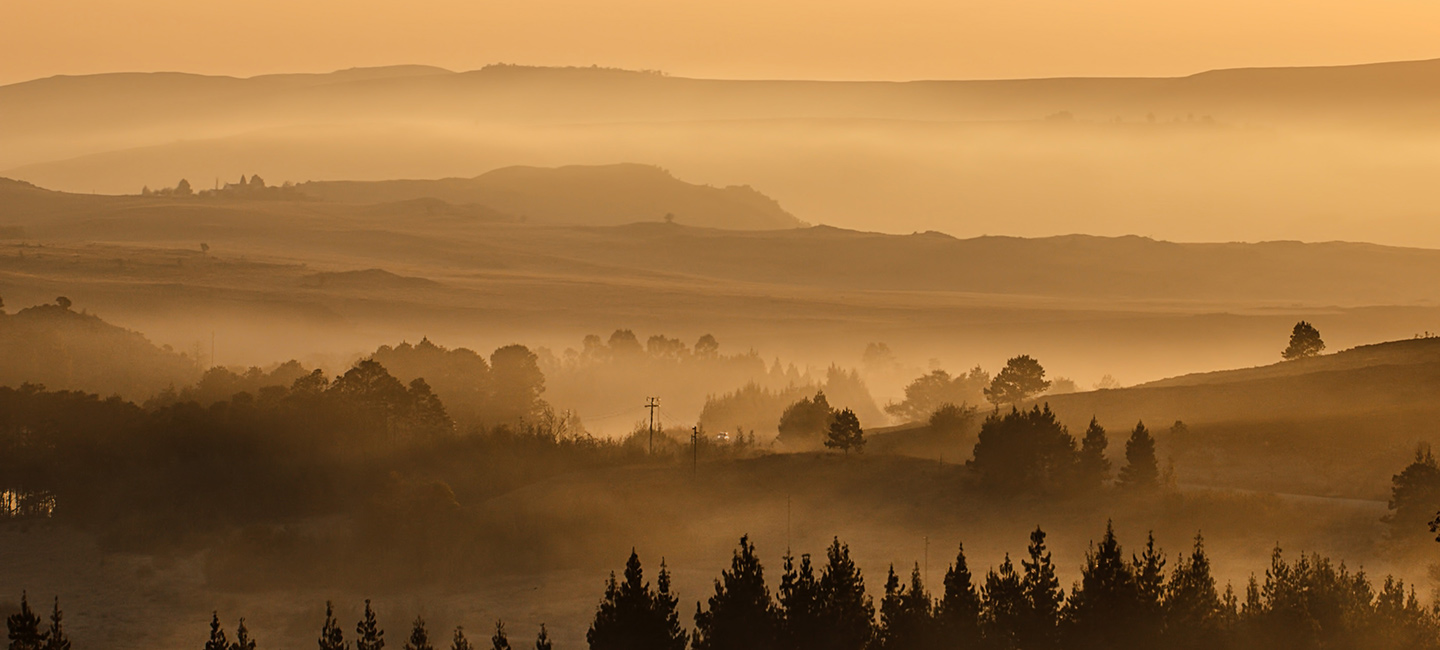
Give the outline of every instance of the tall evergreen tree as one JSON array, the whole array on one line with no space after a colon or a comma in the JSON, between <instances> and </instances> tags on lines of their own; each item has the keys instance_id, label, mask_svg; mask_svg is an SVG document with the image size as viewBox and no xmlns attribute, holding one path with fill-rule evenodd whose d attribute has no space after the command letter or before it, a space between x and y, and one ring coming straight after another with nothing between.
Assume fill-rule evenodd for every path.
<instances>
[{"instance_id":1,"label":"tall evergreen tree","mask_svg":"<svg viewBox=\"0 0 1440 650\"><path fill-rule=\"evenodd\" d=\"M1023 573L1022 588L1026 603L1026 624L1022 629L1022 646L1028 650L1038 650L1057 647L1060 608L1063 603L1063 591L1057 578L1051 555L1045 544L1046 535L1038 526L1031 534L1028 550L1029 560L1022 560Z\"/></svg>"},{"instance_id":2,"label":"tall evergreen tree","mask_svg":"<svg viewBox=\"0 0 1440 650\"><path fill-rule=\"evenodd\" d=\"M1156 488L1159 483L1159 468L1155 448L1155 441L1141 421L1135 428L1126 444L1126 464L1121 470L1118 477L1118 484L1125 488L1142 490Z\"/></svg>"},{"instance_id":3,"label":"tall evergreen tree","mask_svg":"<svg viewBox=\"0 0 1440 650\"><path fill-rule=\"evenodd\" d=\"M809 554L802 555L799 566L795 566L794 557L788 554L784 558L784 571L778 592L781 646L793 650L821 650L821 632L823 624L820 589Z\"/></svg>"},{"instance_id":4,"label":"tall evergreen tree","mask_svg":"<svg viewBox=\"0 0 1440 650\"><path fill-rule=\"evenodd\" d=\"M338 621L333 615L333 604L327 600L326 607L326 616L318 642L319 650L348 650L349 644L344 641L343 632L339 625Z\"/></svg>"},{"instance_id":5,"label":"tall evergreen tree","mask_svg":"<svg viewBox=\"0 0 1440 650\"><path fill-rule=\"evenodd\" d=\"M248 630L245 625L245 618L242 617L238 622L235 641L230 645L230 650L255 650L256 644L254 640L250 638Z\"/></svg>"},{"instance_id":6,"label":"tall evergreen tree","mask_svg":"<svg viewBox=\"0 0 1440 650\"><path fill-rule=\"evenodd\" d=\"M492 636L492 646L493 650L512 650L508 640L508 636L505 631L503 620L497 620L495 626L495 631Z\"/></svg>"},{"instance_id":7,"label":"tall evergreen tree","mask_svg":"<svg viewBox=\"0 0 1440 650\"><path fill-rule=\"evenodd\" d=\"M62 612L58 604L58 598L56 596L50 620L49 630L45 633L46 641L44 646L45 650L71 650L71 643L63 629L62 622Z\"/></svg>"},{"instance_id":8,"label":"tall evergreen tree","mask_svg":"<svg viewBox=\"0 0 1440 650\"><path fill-rule=\"evenodd\" d=\"M43 650L47 637L45 633L40 630L41 619L30 607L28 603L28 594L22 590L21 610L7 618L8 637L10 641L9 646L11 650Z\"/></svg>"},{"instance_id":9,"label":"tall evergreen tree","mask_svg":"<svg viewBox=\"0 0 1440 650\"><path fill-rule=\"evenodd\" d=\"M1188 557L1182 557L1171 574L1165 590L1165 645L1170 648L1199 650L1220 645L1219 633L1223 624L1223 604L1210 569L1210 562L1204 550L1203 537L1197 533L1192 552Z\"/></svg>"},{"instance_id":10,"label":"tall evergreen tree","mask_svg":"<svg viewBox=\"0 0 1440 650\"><path fill-rule=\"evenodd\" d=\"M848 547L835 538L827 551L827 564L818 580L821 599L822 638L826 641L821 646L833 650L860 650L866 647L873 635L875 612L871 598L866 594L862 575L850 557Z\"/></svg>"},{"instance_id":11,"label":"tall evergreen tree","mask_svg":"<svg viewBox=\"0 0 1440 650\"><path fill-rule=\"evenodd\" d=\"M638 555L633 551L627 563L622 583L612 573L594 620L586 635L591 650L684 650L687 642L686 633L680 627L675 606L678 600L669 592L669 575L663 564L657 580L658 589L653 589L643 580L643 571Z\"/></svg>"},{"instance_id":12,"label":"tall evergreen tree","mask_svg":"<svg viewBox=\"0 0 1440 650\"><path fill-rule=\"evenodd\" d=\"M908 586L901 583L892 566L889 571L880 610L880 626L876 633L877 646L885 650L924 650L935 646L938 639L933 612L933 603L925 589L918 564L913 567Z\"/></svg>"},{"instance_id":13,"label":"tall evergreen tree","mask_svg":"<svg viewBox=\"0 0 1440 650\"><path fill-rule=\"evenodd\" d=\"M1067 648L1079 650L1098 650L1115 647L1136 647L1135 630L1139 613L1140 598L1138 586L1132 565L1126 559L1114 532L1112 523L1108 522L1103 540L1087 554L1080 584L1073 591L1065 610L1066 626L1064 636Z\"/></svg>"},{"instance_id":14,"label":"tall evergreen tree","mask_svg":"<svg viewBox=\"0 0 1440 650\"><path fill-rule=\"evenodd\" d=\"M542 623L539 630L535 644L535 650L553 650L553 646L547 632L545 624Z\"/></svg>"},{"instance_id":15,"label":"tall evergreen tree","mask_svg":"<svg viewBox=\"0 0 1440 650\"><path fill-rule=\"evenodd\" d=\"M212 612L212 621L210 625L211 632L209 638L204 646L204 650L229 650L230 646L227 640L227 637L218 619L218 612Z\"/></svg>"},{"instance_id":16,"label":"tall evergreen tree","mask_svg":"<svg viewBox=\"0 0 1440 650\"><path fill-rule=\"evenodd\" d=\"M1021 579L1007 553L998 571L992 570L988 572L982 594L981 628L984 640L989 647L1005 650L1013 650L1021 647L1021 631L1029 622L1028 613L1029 609Z\"/></svg>"},{"instance_id":17,"label":"tall evergreen tree","mask_svg":"<svg viewBox=\"0 0 1440 650\"><path fill-rule=\"evenodd\" d=\"M962 544L959 548L955 562L947 570L944 580L944 593L936 608L935 615L937 623L938 647L955 649L974 648L980 644L979 618L981 609L981 602L973 581L973 577L968 567Z\"/></svg>"},{"instance_id":18,"label":"tall evergreen tree","mask_svg":"<svg viewBox=\"0 0 1440 650\"><path fill-rule=\"evenodd\" d=\"M693 646L696 650L767 650L779 647L779 627L778 612L771 602L770 595L764 581L763 568L747 535L741 537L739 549L733 554L731 569L722 572L721 578L715 581L715 594L708 599L708 610L701 610L698 602L695 617L696 628Z\"/></svg>"},{"instance_id":19,"label":"tall evergreen tree","mask_svg":"<svg viewBox=\"0 0 1440 650\"><path fill-rule=\"evenodd\" d=\"M1165 574L1164 569L1166 561L1163 551L1156 547L1153 531L1148 534L1145 549L1139 558L1132 557L1139 599L1138 620L1136 627L1138 642L1146 647L1153 647L1160 642L1164 619Z\"/></svg>"},{"instance_id":20,"label":"tall evergreen tree","mask_svg":"<svg viewBox=\"0 0 1440 650\"><path fill-rule=\"evenodd\" d=\"M474 650L472 646L465 635L462 626L457 626L452 637L452 641L451 650Z\"/></svg>"},{"instance_id":21,"label":"tall evergreen tree","mask_svg":"<svg viewBox=\"0 0 1440 650\"><path fill-rule=\"evenodd\" d=\"M384 637L384 631L379 627L376 615L371 606L371 602L368 598L365 602L365 609L362 620L357 624L355 650L382 650L385 644Z\"/></svg>"},{"instance_id":22,"label":"tall evergreen tree","mask_svg":"<svg viewBox=\"0 0 1440 650\"><path fill-rule=\"evenodd\" d=\"M1081 442L1078 460L1078 471L1081 484L1086 487L1092 487L1101 485L1110 478L1111 463L1106 456L1108 446L1108 438L1106 430L1100 425L1097 418L1093 417Z\"/></svg>"},{"instance_id":23,"label":"tall evergreen tree","mask_svg":"<svg viewBox=\"0 0 1440 650\"><path fill-rule=\"evenodd\" d=\"M412 624L412 630L409 638L403 645L404 650L435 650L428 638L428 631L423 617L417 615Z\"/></svg>"}]
</instances>

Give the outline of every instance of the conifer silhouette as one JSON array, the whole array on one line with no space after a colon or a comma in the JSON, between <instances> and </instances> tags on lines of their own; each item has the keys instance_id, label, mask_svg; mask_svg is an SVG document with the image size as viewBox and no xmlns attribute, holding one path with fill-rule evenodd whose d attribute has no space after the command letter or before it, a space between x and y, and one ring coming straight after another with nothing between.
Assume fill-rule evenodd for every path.
<instances>
[{"instance_id":1,"label":"conifer silhouette","mask_svg":"<svg viewBox=\"0 0 1440 650\"><path fill-rule=\"evenodd\" d=\"M539 630L535 644L535 650L553 650L552 643L548 635L545 624L542 623Z\"/></svg>"},{"instance_id":2,"label":"conifer silhouette","mask_svg":"<svg viewBox=\"0 0 1440 650\"><path fill-rule=\"evenodd\" d=\"M333 614L333 604L327 600L326 607L326 616L318 642L319 650L348 650L349 644L344 641L343 632Z\"/></svg>"},{"instance_id":3,"label":"conifer silhouette","mask_svg":"<svg viewBox=\"0 0 1440 650\"><path fill-rule=\"evenodd\" d=\"M230 646L227 640L227 637L218 619L218 612L212 612L212 621L210 625L211 631L210 636L205 645L203 650L229 650Z\"/></svg>"},{"instance_id":4,"label":"conifer silhouette","mask_svg":"<svg viewBox=\"0 0 1440 650\"><path fill-rule=\"evenodd\" d=\"M1165 611L1165 645L1172 648L1197 650L1219 645L1219 632L1224 622L1224 606L1210 570L1210 562L1205 552L1203 537L1197 533L1191 554L1179 560L1167 583L1164 607Z\"/></svg>"},{"instance_id":5,"label":"conifer silhouette","mask_svg":"<svg viewBox=\"0 0 1440 650\"><path fill-rule=\"evenodd\" d=\"M1029 607L1020 576L1016 572L1008 552L999 568L988 572L982 594L982 605L981 624L983 636L987 644L1002 648L1019 648L1021 630L1028 624Z\"/></svg>"},{"instance_id":6,"label":"conifer silhouette","mask_svg":"<svg viewBox=\"0 0 1440 650\"><path fill-rule=\"evenodd\" d=\"M62 612L58 604L58 598L56 596L50 620L49 630L45 634L45 650L71 650L71 643L63 629L62 622Z\"/></svg>"},{"instance_id":7,"label":"conifer silhouette","mask_svg":"<svg viewBox=\"0 0 1440 650\"><path fill-rule=\"evenodd\" d=\"M22 597L20 611L7 618L8 637L10 642L9 646L10 650L43 650L48 636L40 630L41 619L30 607L28 603L28 594L22 590Z\"/></svg>"},{"instance_id":8,"label":"conifer silhouette","mask_svg":"<svg viewBox=\"0 0 1440 650\"><path fill-rule=\"evenodd\" d=\"M430 642L428 638L428 632L423 617L417 615L412 624L412 630L409 638L403 646L404 650L434 650L434 646Z\"/></svg>"},{"instance_id":9,"label":"conifer silhouette","mask_svg":"<svg viewBox=\"0 0 1440 650\"><path fill-rule=\"evenodd\" d=\"M955 562L948 568L944 578L944 593L935 610L938 640L937 647L952 648L966 648L978 646L980 640L979 617L981 609L981 602L961 544Z\"/></svg>"},{"instance_id":10,"label":"conifer silhouette","mask_svg":"<svg viewBox=\"0 0 1440 650\"><path fill-rule=\"evenodd\" d=\"M1106 451L1108 447L1108 438L1106 430L1100 425L1097 418L1093 416L1082 440L1078 460L1078 467L1081 483L1084 487L1093 487L1101 485L1110 478L1111 463L1106 457Z\"/></svg>"},{"instance_id":11,"label":"conifer silhouette","mask_svg":"<svg viewBox=\"0 0 1440 650\"><path fill-rule=\"evenodd\" d=\"M1126 464L1121 470L1118 477L1119 485L1131 489L1153 489L1159 485L1159 468L1155 448L1155 441L1142 422L1139 422L1126 443Z\"/></svg>"},{"instance_id":12,"label":"conifer silhouette","mask_svg":"<svg viewBox=\"0 0 1440 650\"><path fill-rule=\"evenodd\" d=\"M818 583L821 602L821 619L823 626L821 630L822 647L838 650L859 650L866 647L873 634L874 607L870 597L866 594L862 574L850 558L848 545L842 544L837 536L827 551L827 564L822 572Z\"/></svg>"},{"instance_id":13,"label":"conifer silhouette","mask_svg":"<svg viewBox=\"0 0 1440 650\"><path fill-rule=\"evenodd\" d=\"M787 554L784 558L784 571L778 591L778 607L781 625L780 635L782 647L795 650L814 650L821 647L820 633L824 623L822 618L820 589L809 554L802 555L797 568L793 556Z\"/></svg>"},{"instance_id":14,"label":"conifer silhouette","mask_svg":"<svg viewBox=\"0 0 1440 650\"><path fill-rule=\"evenodd\" d=\"M1133 565L1125 558L1122 548L1115 535L1112 523L1107 522L1105 534L1098 546L1092 546L1082 570L1081 582L1077 585L1067 603L1065 612L1066 628L1064 636L1067 648L1082 650L1118 647L1135 647L1135 629L1140 608L1140 596Z\"/></svg>"},{"instance_id":15,"label":"conifer silhouette","mask_svg":"<svg viewBox=\"0 0 1440 650\"><path fill-rule=\"evenodd\" d=\"M256 644L254 640L250 638L248 630L245 625L245 618L242 617L238 622L235 641L230 645L230 650L255 650Z\"/></svg>"},{"instance_id":16,"label":"conifer silhouette","mask_svg":"<svg viewBox=\"0 0 1440 650\"><path fill-rule=\"evenodd\" d=\"M765 650L779 647L778 612L772 604L764 579L763 568L755 552L755 548L747 535L741 537L738 550L733 554L731 568L721 573L721 578L715 581L715 594L708 599L708 609L701 609L698 603L695 617L696 629L692 647L698 650Z\"/></svg>"},{"instance_id":17,"label":"conifer silhouette","mask_svg":"<svg viewBox=\"0 0 1440 650\"><path fill-rule=\"evenodd\" d=\"M365 602L365 609L362 620L357 625L355 646L356 650L382 650L385 644L384 637L384 631L379 627L376 615L371 606L371 602L368 598Z\"/></svg>"},{"instance_id":18,"label":"conifer silhouette","mask_svg":"<svg viewBox=\"0 0 1440 650\"><path fill-rule=\"evenodd\" d=\"M1058 641L1058 629L1060 608L1063 602L1063 591L1060 587L1050 553L1045 545L1046 534L1038 526L1030 535L1028 551L1029 559L1021 561L1024 572L1022 587L1027 608L1025 619L1026 623L1022 630L1022 647L1040 649L1057 647Z\"/></svg>"},{"instance_id":19,"label":"conifer silhouette","mask_svg":"<svg viewBox=\"0 0 1440 650\"><path fill-rule=\"evenodd\" d=\"M452 638L451 650L473 650L473 647L464 634L463 627L457 625Z\"/></svg>"},{"instance_id":20,"label":"conifer silhouette","mask_svg":"<svg viewBox=\"0 0 1440 650\"><path fill-rule=\"evenodd\" d=\"M497 620L495 626L495 630L491 638L493 650L512 650L504 627L503 620Z\"/></svg>"}]
</instances>

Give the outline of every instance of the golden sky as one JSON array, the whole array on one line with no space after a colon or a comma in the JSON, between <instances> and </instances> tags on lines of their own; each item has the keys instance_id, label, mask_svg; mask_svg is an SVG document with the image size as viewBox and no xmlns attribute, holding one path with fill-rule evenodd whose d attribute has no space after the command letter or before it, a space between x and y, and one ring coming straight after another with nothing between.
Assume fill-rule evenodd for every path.
<instances>
[{"instance_id":1,"label":"golden sky","mask_svg":"<svg viewBox=\"0 0 1440 650\"><path fill-rule=\"evenodd\" d=\"M276 72L328 70L415 62L464 71L495 62L661 69L675 75L726 78L905 79L1060 76L1177 75L1223 67L1336 64L1440 57L1440 2L1425 0L809 0L241 0L199 2L176 0L0 0L0 84L57 74L167 70L246 76Z\"/></svg>"}]
</instances>

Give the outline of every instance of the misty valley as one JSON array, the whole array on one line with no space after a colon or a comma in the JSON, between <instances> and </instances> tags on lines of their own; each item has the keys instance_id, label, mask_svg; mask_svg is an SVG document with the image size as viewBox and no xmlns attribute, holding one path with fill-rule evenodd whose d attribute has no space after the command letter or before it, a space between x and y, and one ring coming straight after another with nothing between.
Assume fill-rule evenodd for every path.
<instances>
[{"instance_id":1,"label":"misty valley","mask_svg":"<svg viewBox=\"0 0 1440 650\"><path fill-rule=\"evenodd\" d=\"M1437 62L1322 68L1226 70L1178 78L899 82L712 81L614 69L497 65L461 74L422 65L238 78L173 73L64 76L0 86L0 598L11 650L202 648L696 650L1440 649L1440 317L1440 254L1432 223Z\"/></svg>"}]
</instances>

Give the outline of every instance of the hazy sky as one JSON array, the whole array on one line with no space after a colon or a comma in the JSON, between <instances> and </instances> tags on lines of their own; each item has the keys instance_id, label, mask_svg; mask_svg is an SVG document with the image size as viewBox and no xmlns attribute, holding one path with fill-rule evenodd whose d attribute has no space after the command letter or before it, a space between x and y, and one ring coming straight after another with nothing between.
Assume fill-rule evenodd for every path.
<instances>
[{"instance_id":1,"label":"hazy sky","mask_svg":"<svg viewBox=\"0 0 1440 650\"><path fill-rule=\"evenodd\" d=\"M344 0L199 2L176 0L0 0L0 84L57 74L168 70L247 76L281 71L324 71L360 66L421 62L463 71L495 62L661 69L676 75L729 78L903 79L1107 75L1178 75L1222 67L1331 64L1440 57L1440 2L1429 0L1097 0L631 0Z\"/></svg>"}]
</instances>

